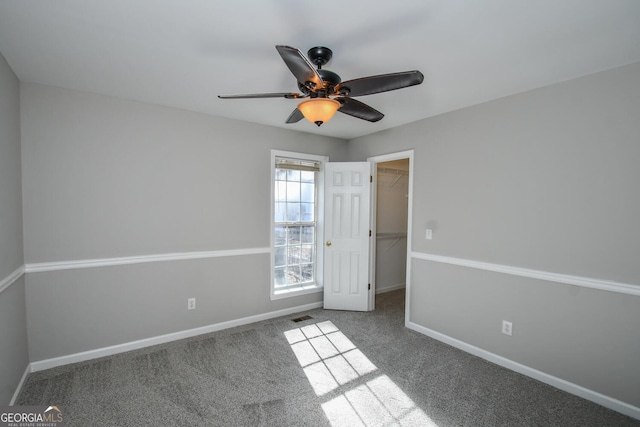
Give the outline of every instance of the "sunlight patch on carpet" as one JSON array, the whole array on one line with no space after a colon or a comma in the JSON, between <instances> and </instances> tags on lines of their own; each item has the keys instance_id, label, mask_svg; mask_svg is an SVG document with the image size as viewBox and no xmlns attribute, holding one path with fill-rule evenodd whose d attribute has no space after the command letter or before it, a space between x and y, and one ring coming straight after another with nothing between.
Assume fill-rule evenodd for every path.
<instances>
[{"instance_id":1,"label":"sunlight patch on carpet","mask_svg":"<svg viewBox=\"0 0 640 427\"><path fill-rule=\"evenodd\" d=\"M322 409L333 427L345 426L404 425L438 427L388 376L382 373L376 376L377 368L330 320L286 331L284 334L316 395L320 397L326 396L327 401L322 404Z\"/></svg>"}]
</instances>

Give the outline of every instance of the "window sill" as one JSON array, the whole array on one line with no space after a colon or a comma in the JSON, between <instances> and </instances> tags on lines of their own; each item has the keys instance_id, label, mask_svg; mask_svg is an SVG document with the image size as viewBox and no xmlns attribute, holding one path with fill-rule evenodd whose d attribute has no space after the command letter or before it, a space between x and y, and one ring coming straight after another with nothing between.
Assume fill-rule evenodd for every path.
<instances>
[{"instance_id":1,"label":"window sill","mask_svg":"<svg viewBox=\"0 0 640 427\"><path fill-rule=\"evenodd\" d=\"M319 293L323 291L323 286L316 284L310 284L308 285L302 285L298 287L291 288L273 291L272 290L271 299L272 300L287 298L308 294Z\"/></svg>"}]
</instances>

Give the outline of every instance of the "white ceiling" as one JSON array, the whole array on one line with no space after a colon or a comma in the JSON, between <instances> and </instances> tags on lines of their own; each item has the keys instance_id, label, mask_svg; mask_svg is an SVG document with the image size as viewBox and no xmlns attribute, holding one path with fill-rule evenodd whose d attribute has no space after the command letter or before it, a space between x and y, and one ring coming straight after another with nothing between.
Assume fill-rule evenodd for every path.
<instances>
[{"instance_id":1,"label":"white ceiling","mask_svg":"<svg viewBox=\"0 0 640 427\"><path fill-rule=\"evenodd\" d=\"M229 1L195 0L0 0L0 50L20 80L108 95L290 129L349 139L439 114L576 77L640 61L640 0L401 0L386 3L363 0L324 0L320 3L303 0L243 0ZM274 47L277 43L296 47L303 51L321 44L334 50L333 60L326 67L347 80L370 75L418 69L426 76L423 85L357 98L386 114L379 123L371 123L341 114L319 128L305 120L289 126L284 123L298 101L283 99L219 100L217 94L297 91L296 82Z\"/></svg>"}]
</instances>

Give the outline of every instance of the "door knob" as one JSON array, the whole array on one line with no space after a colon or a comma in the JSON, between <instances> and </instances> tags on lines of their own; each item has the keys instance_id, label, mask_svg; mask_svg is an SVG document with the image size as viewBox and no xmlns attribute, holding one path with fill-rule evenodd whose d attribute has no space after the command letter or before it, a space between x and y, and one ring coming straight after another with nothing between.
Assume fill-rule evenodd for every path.
<instances>
[{"instance_id":1,"label":"door knob","mask_svg":"<svg viewBox=\"0 0 640 427\"><path fill-rule=\"evenodd\" d=\"M326 243L326 247L327 245L328 247L332 245L331 241L327 241Z\"/></svg>"}]
</instances>

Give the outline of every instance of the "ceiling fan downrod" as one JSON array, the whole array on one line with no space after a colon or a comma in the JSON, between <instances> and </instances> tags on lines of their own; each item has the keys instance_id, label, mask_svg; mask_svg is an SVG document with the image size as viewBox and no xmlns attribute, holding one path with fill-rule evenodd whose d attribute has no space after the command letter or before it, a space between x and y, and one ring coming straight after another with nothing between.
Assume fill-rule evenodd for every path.
<instances>
[{"instance_id":1,"label":"ceiling fan downrod","mask_svg":"<svg viewBox=\"0 0 640 427\"><path fill-rule=\"evenodd\" d=\"M331 60L332 56L332 52L330 48L320 46L316 46L308 50L307 55L312 63L317 66L318 71Z\"/></svg>"}]
</instances>

